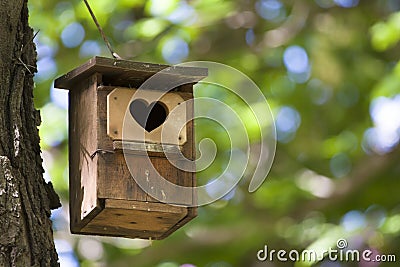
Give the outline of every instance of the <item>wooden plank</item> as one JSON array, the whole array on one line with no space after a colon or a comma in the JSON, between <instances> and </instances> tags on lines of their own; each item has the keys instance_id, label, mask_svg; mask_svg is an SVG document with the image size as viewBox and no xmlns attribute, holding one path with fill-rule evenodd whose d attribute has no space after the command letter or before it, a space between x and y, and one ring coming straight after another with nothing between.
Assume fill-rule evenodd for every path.
<instances>
[{"instance_id":1,"label":"wooden plank","mask_svg":"<svg viewBox=\"0 0 400 267\"><path fill-rule=\"evenodd\" d=\"M77 90L73 86L77 81L82 80L97 72L103 74L103 82L105 85L126 86L137 86L143 83L147 79L159 71L169 68L171 66L166 65L150 63L137 62L125 60L101 57L96 56L73 70L55 80L55 87L58 88L72 90ZM173 67L164 72L167 76L173 76L175 80L180 80L185 83L195 83L207 76L208 72L206 68L188 67Z\"/></svg>"},{"instance_id":2,"label":"wooden plank","mask_svg":"<svg viewBox=\"0 0 400 267\"><path fill-rule=\"evenodd\" d=\"M187 208L187 215L180 220L180 221L175 224L167 231L160 236L159 239L163 239L167 237L189 222L190 221L197 216L197 208L195 207L190 207L192 208Z\"/></svg>"},{"instance_id":3,"label":"wooden plank","mask_svg":"<svg viewBox=\"0 0 400 267\"><path fill-rule=\"evenodd\" d=\"M162 140L166 144L171 144L182 145L187 142L185 120L186 122L186 105L181 95L189 93L178 93L172 92L168 93L152 90L140 90L123 87L112 87L113 89L107 96L107 133L113 140L117 140L134 141L153 143L160 144ZM156 98L158 103L165 109L166 115L164 122L151 131L145 130L143 126L134 119L130 113L130 104L134 101L131 101L135 94L135 102L139 99L144 101L148 104L153 103ZM150 117L146 120L157 119L156 117ZM190 93L188 98L193 97ZM142 110L137 113L146 112ZM123 133L123 126L125 128Z\"/></svg>"},{"instance_id":4,"label":"wooden plank","mask_svg":"<svg viewBox=\"0 0 400 267\"><path fill-rule=\"evenodd\" d=\"M162 212L178 214L182 214L186 215L187 214L187 210L185 207L179 206L170 205L162 203L156 203L137 201L133 201L114 199L105 199L105 208L112 208L116 209L117 208L129 210L129 209L136 210L149 211L158 212Z\"/></svg>"},{"instance_id":5,"label":"wooden plank","mask_svg":"<svg viewBox=\"0 0 400 267\"><path fill-rule=\"evenodd\" d=\"M100 211L101 207L97 200L97 186L96 182L97 170L97 159L89 157L97 148L97 137L95 129L97 128L97 102L96 89L99 76L95 74L87 79L75 85L79 90L70 91L69 96L69 168L70 178L69 180L71 228L72 231L79 229L90 220L90 218Z\"/></svg>"},{"instance_id":6,"label":"wooden plank","mask_svg":"<svg viewBox=\"0 0 400 267\"><path fill-rule=\"evenodd\" d=\"M111 153L99 154L98 157L99 162L98 181L98 198L110 198L131 200L146 201L147 199L147 195L134 180L125 162L124 155L121 153L110 154ZM140 164L139 160L137 163Z\"/></svg>"},{"instance_id":7,"label":"wooden plank","mask_svg":"<svg viewBox=\"0 0 400 267\"><path fill-rule=\"evenodd\" d=\"M106 87L102 86L97 92L98 100L98 123L97 134L99 148L106 151L112 151L115 153L99 153L95 156L99 159L98 166L98 197L108 199L108 198L121 199L156 202L157 201L146 194L134 180L125 162L125 158L122 153L114 150L113 141L107 134L107 96L115 87ZM193 185L194 174L178 170L172 165L168 161L165 157L164 153L155 153L150 152L151 164L144 158L145 155L133 155L130 160L133 167L133 175L137 177L144 177L146 170L149 171L149 175L153 178L156 174L152 171L155 169L170 182L188 187ZM193 131L188 129L191 135L188 137L188 141L183 145L182 150L186 156L193 156ZM194 202L192 194L188 195L180 195L183 202L175 204L183 204L190 205ZM190 98L192 94L184 93L178 93L184 98ZM155 190L162 190L163 184L154 186ZM188 127L194 126L192 120ZM179 194L179 192L174 193Z\"/></svg>"},{"instance_id":8,"label":"wooden plank","mask_svg":"<svg viewBox=\"0 0 400 267\"><path fill-rule=\"evenodd\" d=\"M146 194L135 182L132 178L122 153L106 153L95 156L99 159L98 167L98 192L100 198L111 198L124 199L143 201L147 199ZM98 148L107 151L114 151L113 145L113 141L107 134L107 95L112 91L114 87L102 87L97 91L98 105L97 115L99 124L97 128Z\"/></svg>"},{"instance_id":9,"label":"wooden plank","mask_svg":"<svg viewBox=\"0 0 400 267\"><path fill-rule=\"evenodd\" d=\"M113 141L113 146L114 150L124 150L124 153L143 154L141 155L151 152L164 153L164 151L168 153L175 154L180 154L181 147L179 145L157 144L136 142L122 141Z\"/></svg>"},{"instance_id":10,"label":"wooden plank","mask_svg":"<svg viewBox=\"0 0 400 267\"><path fill-rule=\"evenodd\" d=\"M105 209L88 224L82 230L83 233L104 235L118 236L134 238L145 238L160 239L173 232L177 229L177 225L184 225L178 223L184 221L188 213L188 209L182 207L178 207L157 203L134 201L130 201L110 199L105 199Z\"/></svg>"},{"instance_id":11,"label":"wooden plank","mask_svg":"<svg viewBox=\"0 0 400 267\"><path fill-rule=\"evenodd\" d=\"M165 186L163 181L159 182L158 180L154 179L160 175L169 182L190 188L193 184L193 173L182 171L171 165L166 158L158 157L150 157L150 161L145 157L137 155L124 155L121 153L109 154L111 153L98 154L99 162L99 178L98 198L107 198L156 202L158 201L150 197L142 190L133 177L147 182L144 186L154 194L162 196L169 193L164 190ZM185 205L193 205L193 191L182 193L177 187L176 191L170 193L178 197L179 202L172 204ZM132 166L130 171L125 163L125 159Z\"/></svg>"}]
</instances>

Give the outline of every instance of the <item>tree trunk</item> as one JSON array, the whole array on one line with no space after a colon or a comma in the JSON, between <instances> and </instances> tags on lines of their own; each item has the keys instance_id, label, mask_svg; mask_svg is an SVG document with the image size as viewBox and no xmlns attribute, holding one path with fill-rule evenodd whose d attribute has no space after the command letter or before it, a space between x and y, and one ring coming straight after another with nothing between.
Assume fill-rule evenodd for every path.
<instances>
[{"instance_id":1,"label":"tree trunk","mask_svg":"<svg viewBox=\"0 0 400 267\"><path fill-rule=\"evenodd\" d=\"M28 17L27 0L0 0L0 266L58 266L58 257L54 245L50 216L50 209L59 206L58 196L54 192L51 183L46 184L43 178L42 160L40 156L39 137L37 127L40 123L40 113L34 108L33 99L33 75L36 71L36 53L33 41L33 32L28 23Z\"/></svg>"}]
</instances>

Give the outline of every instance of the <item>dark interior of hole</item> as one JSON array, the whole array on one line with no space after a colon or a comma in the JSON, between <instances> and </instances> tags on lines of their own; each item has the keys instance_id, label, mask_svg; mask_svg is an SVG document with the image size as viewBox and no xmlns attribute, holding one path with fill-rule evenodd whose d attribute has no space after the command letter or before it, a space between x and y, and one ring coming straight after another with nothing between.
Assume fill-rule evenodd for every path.
<instances>
[{"instance_id":1,"label":"dark interior of hole","mask_svg":"<svg viewBox=\"0 0 400 267\"><path fill-rule=\"evenodd\" d=\"M146 131L150 132L157 128L164 123L167 117L168 113L166 106L162 103L158 101L153 102L149 105L146 101L140 99L136 99L131 102L129 109L132 116Z\"/></svg>"}]
</instances>

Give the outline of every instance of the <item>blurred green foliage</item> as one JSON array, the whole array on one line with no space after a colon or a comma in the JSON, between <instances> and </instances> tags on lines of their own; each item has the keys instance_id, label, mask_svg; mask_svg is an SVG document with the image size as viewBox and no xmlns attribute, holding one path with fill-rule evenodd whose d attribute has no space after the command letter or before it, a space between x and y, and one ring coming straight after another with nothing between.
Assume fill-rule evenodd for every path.
<instances>
[{"instance_id":1,"label":"blurred green foliage","mask_svg":"<svg viewBox=\"0 0 400 267\"><path fill-rule=\"evenodd\" d=\"M278 143L274 165L265 183L253 194L248 193L245 183L241 184L224 199L200 208L197 218L165 240L153 242L142 240L72 236L68 229L68 202L67 93L52 87L54 79L81 64L94 55L109 56L100 36L82 1L29 0L30 24L39 34L35 40L38 50L38 72L36 76L35 103L41 111L43 121L40 131L46 177L52 180L64 203L63 208L53 212L56 243L62 266L156 266L161 267L188 266L294 266L288 262L257 262L257 251L267 245L272 249L325 249L335 246L338 238L346 238L351 249L370 249L383 254L395 254L400 262L400 204L398 193L400 182L399 148L400 128L400 46L400 3L394 0L371 1L339 0L292 1L288 0L149 0L98 0L89 2L118 54L127 59L172 64L193 60L204 60L220 62L238 69L253 79L267 98L276 119ZM211 167L199 174L199 180L207 182L223 170L230 147L227 135L217 124L198 120L197 138L212 137L219 148L219 155ZM216 97L241 111L249 136L258 137L258 129L244 104L223 90L199 90L196 95ZM295 266L379 266L375 264L324 261L296 263ZM398 263L382 263L381 266L398 266Z\"/></svg>"}]
</instances>

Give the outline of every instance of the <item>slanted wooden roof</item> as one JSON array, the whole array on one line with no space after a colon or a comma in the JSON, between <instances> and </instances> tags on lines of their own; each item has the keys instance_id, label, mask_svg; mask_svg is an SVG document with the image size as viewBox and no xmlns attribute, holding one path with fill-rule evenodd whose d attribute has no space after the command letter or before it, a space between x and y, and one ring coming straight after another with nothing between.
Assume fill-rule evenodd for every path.
<instances>
[{"instance_id":1,"label":"slanted wooden roof","mask_svg":"<svg viewBox=\"0 0 400 267\"><path fill-rule=\"evenodd\" d=\"M56 79L53 86L61 89L76 90L74 84L78 81L85 79L95 73L98 73L102 75L102 81L104 85L122 86L129 87L135 87L140 86L143 82L156 73L161 71L166 83L172 80L175 82L178 81L183 84L195 83L208 76L208 72L207 68L189 67L171 66L159 64L138 62L111 58L99 57L97 56L92 58L82 65L72 70L66 74Z\"/></svg>"}]
</instances>

